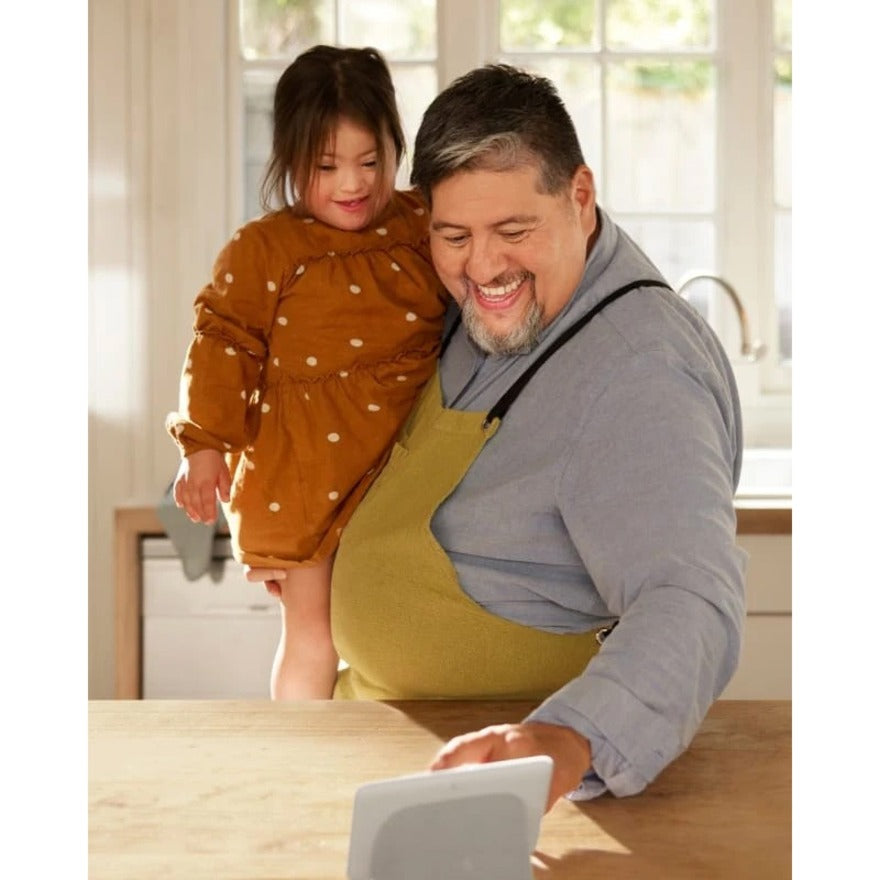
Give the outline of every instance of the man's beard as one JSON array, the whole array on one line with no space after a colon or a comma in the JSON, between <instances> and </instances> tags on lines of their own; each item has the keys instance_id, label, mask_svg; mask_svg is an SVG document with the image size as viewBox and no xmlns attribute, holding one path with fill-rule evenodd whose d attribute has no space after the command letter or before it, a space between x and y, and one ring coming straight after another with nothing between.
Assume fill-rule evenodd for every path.
<instances>
[{"instance_id":1,"label":"man's beard","mask_svg":"<svg viewBox=\"0 0 880 880\"><path fill-rule=\"evenodd\" d=\"M491 332L482 321L471 295L467 295L462 305L462 321L468 334L477 346L489 355L517 355L526 354L533 350L538 343L543 321L543 310L535 300L531 301L521 322L506 333L498 334Z\"/></svg>"}]
</instances>

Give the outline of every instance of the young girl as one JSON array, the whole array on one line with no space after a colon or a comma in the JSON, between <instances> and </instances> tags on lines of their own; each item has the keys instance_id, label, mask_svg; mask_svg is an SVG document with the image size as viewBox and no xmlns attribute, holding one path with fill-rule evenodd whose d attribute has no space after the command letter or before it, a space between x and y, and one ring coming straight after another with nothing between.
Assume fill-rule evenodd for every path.
<instances>
[{"instance_id":1,"label":"young girl","mask_svg":"<svg viewBox=\"0 0 880 880\"><path fill-rule=\"evenodd\" d=\"M194 332L182 373L179 411L169 414L165 423L183 455L174 488L174 500L194 521L213 522L218 495L229 523L235 558L247 566L249 579L270 581L281 599L282 629L269 688L273 699L331 698L339 661L329 634L330 569L341 531L382 464L392 440L434 367L447 297L430 264L427 207L414 193L393 190L404 142L390 72L377 51L317 46L298 57L282 74L275 91L273 153L261 188L266 215L241 227L217 257L211 282L196 297ZM285 207L271 212L273 199Z\"/></svg>"}]
</instances>

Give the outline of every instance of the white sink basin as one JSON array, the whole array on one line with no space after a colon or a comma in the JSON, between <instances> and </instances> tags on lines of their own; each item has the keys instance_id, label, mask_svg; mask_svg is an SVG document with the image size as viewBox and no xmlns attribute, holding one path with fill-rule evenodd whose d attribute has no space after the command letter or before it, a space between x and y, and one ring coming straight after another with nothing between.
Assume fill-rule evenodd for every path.
<instances>
[{"instance_id":1,"label":"white sink basin","mask_svg":"<svg viewBox=\"0 0 880 880\"><path fill-rule=\"evenodd\" d=\"M736 494L736 498L792 498L792 460L791 449L773 448L750 448L744 450L741 474Z\"/></svg>"}]
</instances>

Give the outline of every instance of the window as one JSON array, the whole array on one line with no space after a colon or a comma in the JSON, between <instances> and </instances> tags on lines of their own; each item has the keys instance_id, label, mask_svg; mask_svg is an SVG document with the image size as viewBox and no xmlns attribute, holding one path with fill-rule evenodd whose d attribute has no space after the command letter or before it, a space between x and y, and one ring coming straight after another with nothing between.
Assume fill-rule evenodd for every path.
<instances>
[{"instance_id":1,"label":"window","mask_svg":"<svg viewBox=\"0 0 880 880\"><path fill-rule=\"evenodd\" d=\"M435 0L321 0L239 0L237 38L243 117L243 218L260 214L259 185L271 147L272 102L275 84L279 76L295 56L314 44L373 46L382 52L391 67L407 144L411 148L422 114L438 89L437 64L437 13ZM406 186L409 176L409 164L405 157L398 178L399 185Z\"/></svg>"},{"instance_id":2,"label":"window","mask_svg":"<svg viewBox=\"0 0 880 880\"><path fill-rule=\"evenodd\" d=\"M410 149L423 111L438 89L462 72L489 61L506 61L546 75L555 82L576 124L587 162L595 173L599 202L641 245L674 286L697 269L720 276L734 287L748 314L751 342L761 341L767 352L755 363L741 354L741 325L721 284L698 280L686 293L720 334L735 366L742 396L748 445L790 445L791 319L791 0L761 0L748 4L727 0L373 0L237 0L233 21L238 115L241 120L241 218L258 214L258 185L269 150L272 93L276 79L294 56L315 42L376 46L390 61ZM410 168L406 162L397 181L405 186Z\"/></svg>"}]
</instances>

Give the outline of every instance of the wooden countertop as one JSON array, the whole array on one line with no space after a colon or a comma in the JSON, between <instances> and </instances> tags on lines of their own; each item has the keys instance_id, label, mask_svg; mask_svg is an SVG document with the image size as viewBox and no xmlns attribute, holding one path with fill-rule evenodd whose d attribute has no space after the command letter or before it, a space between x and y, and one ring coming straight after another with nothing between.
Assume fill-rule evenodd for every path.
<instances>
[{"instance_id":1,"label":"wooden countertop","mask_svg":"<svg viewBox=\"0 0 880 880\"><path fill-rule=\"evenodd\" d=\"M276 880L294 878L341 880L345 879L352 804L356 787L368 781L423 770L441 742L458 733L496 722L520 720L532 704L456 702L273 702L94 701L89 704L89 877L93 880ZM534 877L543 880L612 877L616 880L682 878L781 880L791 877L791 706L790 702L722 701L714 705L691 746L640 796L618 799L608 796L579 805L562 799L544 818L532 864Z\"/></svg>"}]
</instances>

